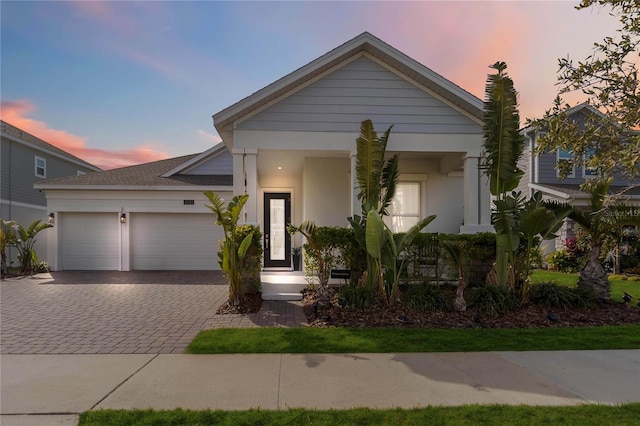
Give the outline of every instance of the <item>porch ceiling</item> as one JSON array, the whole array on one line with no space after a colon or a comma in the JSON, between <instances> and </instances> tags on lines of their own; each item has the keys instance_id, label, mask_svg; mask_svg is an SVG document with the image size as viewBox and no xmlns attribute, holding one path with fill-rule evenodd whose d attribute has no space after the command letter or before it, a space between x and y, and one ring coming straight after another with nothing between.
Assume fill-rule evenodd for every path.
<instances>
[{"instance_id":1,"label":"porch ceiling","mask_svg":"<svg viewBox=\"0 0 640 426\"><path fill-rule=\"evenodd\" d=\"M348 159L351 153L347 151L299 150L260 150L257 157L257 162L258 174L263 175L298 176L303 172L305 158L311 157L324 158ZM400 159L420 159L435 160L440 163L440 173L446 173L463 170L462 153L458 152L439 152L435 153L423 152L400 152ZM395 154L395 152L388 152L389 157Z\"/></svg>"}]
</instances>

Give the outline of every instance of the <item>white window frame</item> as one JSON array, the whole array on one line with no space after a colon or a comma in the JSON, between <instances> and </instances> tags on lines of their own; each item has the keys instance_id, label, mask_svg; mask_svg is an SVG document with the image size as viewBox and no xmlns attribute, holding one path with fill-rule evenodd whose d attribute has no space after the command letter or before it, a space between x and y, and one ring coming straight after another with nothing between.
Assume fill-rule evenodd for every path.
<instances>
[{"instance_id":1,"label":"white window frame","mask_svg":"<svg viewBox=\"0 0 640 426\"><path fill-rule=\"evenodd\" d=\"M385 223L394 233L401 232L394 227L394 217L406 217L415 218L416 223L422 218L423 200L423 183L424 179L419 176L408 175L404 180L401 175L396 188L396 195L397 193L397 187L401 185L417 185L418 193L418 198L417 203L418 207L418 211L401 214L395 214L391 205L389 208L389 215L384 217Z\"/></svg>"},{"instance_id":2,"label":"white window frame","mask_svg":"<svg viewBox=\"0 0 640 426\"><path fill-rule=\"evenodd\" d=\"M34 172L36 177L45 178L46 178L46 159L43 158L38 156L35 156L34 165ZM41 161L43 166L39 166L39 161ZM39 169L42 169L42 173L39 173Z\"/></svg>"},{"instance_id":3,"label":"white window frame","mask_svg":"<svg viewBox=\"0 0 640 426\"><path fill-rule=\"evenodd\" d=\"M558 148L556 152L556 161L559 165L560 161L564 161L573 160L573 152L570 150L564 150L560 148ZM573 165L572 172L565 177L569 178L574 178L575 176L575 162ZM570 158L567 158L561 157L561 152L565 153L570 154ZM556 168L556 177L560 177L560 172L559 168Z\"/></svg>"},{"instance_id":4,"label":"white window frame","mask_svg":"<svg viewBox=\"0 0 640 426\"><path fill-rule=\"evenodd\" d=\"M583 178L587 179L597 177L599 176L598 168L590 167L586 167L586 161L591 157L595 155L595 149L589 148L591 149L587 149L583 155L583 163L582 172Z\"/></svg>"}]
</instances>

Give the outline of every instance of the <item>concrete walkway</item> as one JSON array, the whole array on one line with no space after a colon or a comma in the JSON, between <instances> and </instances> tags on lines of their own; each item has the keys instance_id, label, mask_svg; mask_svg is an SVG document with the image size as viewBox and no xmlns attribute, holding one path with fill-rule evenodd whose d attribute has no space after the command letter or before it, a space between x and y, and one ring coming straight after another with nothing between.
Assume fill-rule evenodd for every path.
<instances>
[{"instance_id":1,"label":"concrete walkway","mask_svg":"<svg viewBox=\"0 0 640 426\"><path fill-rule=\"evenodd\" d=\"M299 407L323 409L338 409L363 406L375 408L442 406L482 404L572 405L586 403L614 404L628 402L640 402L640 350L604 351L360 354L176 355L3 355L1 367L2 390L1 409L3 425L22 424L40 425L55 424L76 424L78 413L101 408L206 409L240 410L254 408L277 410Z\"/></svg>"},{"instance_id":2,"label":"concrete walkway","mask_svg":"<svg viewBox=\"0 0 640 426\"><path fill-rule=\"evenodd\" d=\"M200 330L218 327L300 326L306 324L300 302L265 302L260 313L248 315L215 315L215 311L226 300L228 288L219 273L206 272L152 273L133 272L75 273L45 274L29 278L3 280L0 290L0 425L75 425L81 412L100 408L211 409L285 409L295 407L335 409L363 406L381 408L437 405L490 404L569 405L593 402L607 404L640 401L640 350L596 351L376 354L345 354L183 355L183 350Z\"/></svg>"}]
</instances>

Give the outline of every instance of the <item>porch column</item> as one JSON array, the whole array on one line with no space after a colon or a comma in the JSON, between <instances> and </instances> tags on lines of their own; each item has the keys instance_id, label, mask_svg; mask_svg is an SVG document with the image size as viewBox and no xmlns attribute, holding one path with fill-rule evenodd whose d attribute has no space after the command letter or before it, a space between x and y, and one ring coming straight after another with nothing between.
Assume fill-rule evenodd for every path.
<instances>
[{"instance_id":1,"label":"porch column","mask_svg":"<svg viewBox=\"0 0 640 426\"><path fill-rule=\"evenodd\" d=\"M351 187L350 185L351 212L351 216L356 215L361 215L361 202L357 199L358 189L358 185L356 175L356 151L351 151L350 160L351 160L350 175L350 179Z\"/></svg>"},{"instance_id":2,"label":"porch column","mask_svg":"<svg viewBox=\"0 0 640 426\"><path fill-rule=\"evenodd\" d=\"M242 223L257 224L257 154L257 149L234 149L232 153L233 157L233 196L247 194L250 195L244 208L244 219Z\"/></svg>"},{"instance_id":3,"label":"porch column","mask_svg":"<svg viewBox=\"0 0 640 426\"><path fill-rule=\"evenodd\" d=\"M250 224L258 224L257 201L258 196L257 175L257 149L245 149L245 158L246 193L250 195L245 205L245 223Z\"/></svg>"},{"instance_id":4,"label":"porch column","mask_svg":"<svg viewBox=\"0 0 640 426\"><path fill-rule=\"evenodd\" d=\"M460 229L460 233L466 233L489 232L493 231L490 221L490 203L491 199L489 191L488 181L486 176L484 176L480 167L482 156L478 153L468 153L463 157L464 165L464 222Z\"/></svg>"}]
</instances>

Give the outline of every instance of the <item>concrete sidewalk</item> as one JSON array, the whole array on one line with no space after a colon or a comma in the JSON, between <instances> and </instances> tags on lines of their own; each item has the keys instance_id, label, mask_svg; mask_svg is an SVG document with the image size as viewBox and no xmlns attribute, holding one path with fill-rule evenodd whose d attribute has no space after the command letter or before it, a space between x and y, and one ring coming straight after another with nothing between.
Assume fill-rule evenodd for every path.
<instances>
[{"instance_id":1,"label":"concrete sidewalk","mask_svg":"<svg viewBox=\"0 0 640 426\"><path fill-rule=\"evenodd\" d=\"M570 405L594 402L605 404L640 402L640 350L603 351L359 354L167 355L3 355L1 366L1 424L6 425L76 424L79 412L101 408L206 409L240 410L254 408L276 410L300 407L320 409L362 407L382 408L401 407L408 408L435 405L493 404Z\"/></svg>"}]
</instances>

